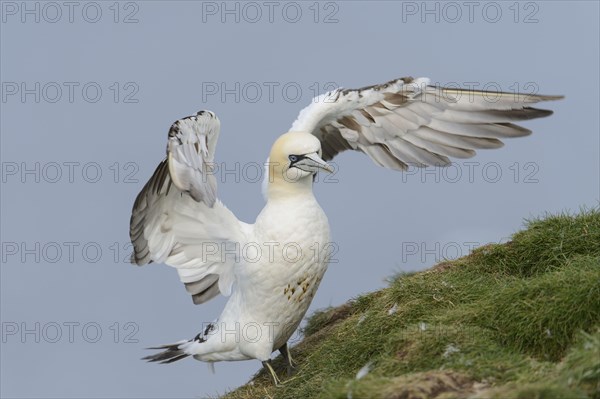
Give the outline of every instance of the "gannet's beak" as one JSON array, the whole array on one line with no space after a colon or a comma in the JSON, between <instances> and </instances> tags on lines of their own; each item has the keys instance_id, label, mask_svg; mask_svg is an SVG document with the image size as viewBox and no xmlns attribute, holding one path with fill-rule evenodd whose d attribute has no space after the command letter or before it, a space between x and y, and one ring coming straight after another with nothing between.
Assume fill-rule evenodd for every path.
<instances>
[{"instance_id":1,"label":"gannet's beak","mask_svg":"<svg viewBox=\"0 0 600 399\"><path fill-rule=\"evenodd\" d=\"M333 167L328 164L316 153L313 153L304 155L302 159L294 163L293 166L308 172L315 173L320 169L333 173L334 171Z\"/></svg>"}]
</instances>

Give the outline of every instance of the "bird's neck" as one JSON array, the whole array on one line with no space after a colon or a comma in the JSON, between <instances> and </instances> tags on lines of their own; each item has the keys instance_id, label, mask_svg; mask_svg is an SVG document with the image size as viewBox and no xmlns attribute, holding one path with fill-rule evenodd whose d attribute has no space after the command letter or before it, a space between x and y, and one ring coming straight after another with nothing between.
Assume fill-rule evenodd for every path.
<instances>
[{"instance_id":1,"label":"bird's neck","mask_svg":"<svg viewBox=\"0 0 600 399\"><path fill-rule=\"evenodd\" d=\"M296 181L286 181L283 177L279 176L270 181L269 180L267 195L268 201L293 198L308 197L314 197L313 192L313 181L312 176Z\"/></svg>"}]
</instances>

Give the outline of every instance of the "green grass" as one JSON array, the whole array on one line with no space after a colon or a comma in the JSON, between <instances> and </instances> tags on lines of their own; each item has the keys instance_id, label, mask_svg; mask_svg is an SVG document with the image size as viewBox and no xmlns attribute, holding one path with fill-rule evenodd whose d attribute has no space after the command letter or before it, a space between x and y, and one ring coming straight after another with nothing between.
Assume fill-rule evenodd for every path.
<instances>
[{"instance_id":1,"label":"green grass","mask_svg":"<svg viewBox=\"0 0 600 399\"><path fill-rule=\"evenodd\" d=\"M292 348L292 353L299 365L299 371L281 387L273 387L268 376L262 371L248 384L225 396L234 399L263 398L462 398L468 397L513 399L548 398L600 398L600 210L582 210L578 215L550 215L526 222L526 229L515 234L509 243L487 245L460 259L444 263L424 272L398 275L391 279L389 287L357 298L342 306L318 311L307 321L302 342ZM358 380L356 373L368 363L370 372ZM274 361L278 371L284 377L282 360Z\"/></svg>"}]
</instances>

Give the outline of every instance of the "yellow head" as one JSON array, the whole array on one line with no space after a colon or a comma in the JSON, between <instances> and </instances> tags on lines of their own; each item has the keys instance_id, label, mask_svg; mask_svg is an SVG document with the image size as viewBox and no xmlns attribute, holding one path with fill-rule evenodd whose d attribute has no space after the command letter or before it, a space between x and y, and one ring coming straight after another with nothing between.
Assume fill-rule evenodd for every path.
<instances>
[{"instance_id":1,"label":"yellow head","mask_svg":"<svg viewBox=\"0 0 600 399\"><path fill-rule=\"evenodd\" d=\"M279 137L272 146L267 167L269 172L268 181L268 193L269 197L276 192L291 192L311 187L312 183L312 177L320 170L332 171L331 166L321 159L321 143L316 137L309 133L303 132L288 132Z\"/></svg>"}]
</instances>

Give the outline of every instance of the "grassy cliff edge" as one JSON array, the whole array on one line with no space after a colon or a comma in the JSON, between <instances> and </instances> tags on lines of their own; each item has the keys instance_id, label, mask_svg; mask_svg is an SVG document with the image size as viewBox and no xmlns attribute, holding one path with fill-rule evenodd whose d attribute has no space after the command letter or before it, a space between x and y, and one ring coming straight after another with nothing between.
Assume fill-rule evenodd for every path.
<instances>
[{"instance_id":1,"label":"grassy cliff edge","mask_svg":"<svg viewBox=\"0 0 600 399\"><path fill-rule=\"evenodd\" d=\"M600 398L600 209L592 209L573 215L550 215L527 222L525 230L515 233L509 243L487 245L460 259L441 263L423 272L395 276L387 288L361 296L341 306L317 312L310 317L304 331L304 339L292 349L292 356L299 365L294 377L286 378L281 358L276 359L275 365L285 384L274 388L269 378L262 370L250 382L225 396L231 399L278 398L380 398L399 399L500 398L504 399L555 398Z\"/></svg>"}]
</instances>

